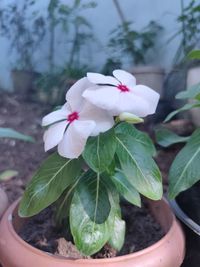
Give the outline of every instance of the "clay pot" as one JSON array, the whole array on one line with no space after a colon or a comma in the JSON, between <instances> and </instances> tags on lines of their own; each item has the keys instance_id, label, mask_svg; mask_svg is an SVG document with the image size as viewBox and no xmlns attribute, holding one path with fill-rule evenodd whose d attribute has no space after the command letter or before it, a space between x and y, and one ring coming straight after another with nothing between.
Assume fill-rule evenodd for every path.
<instances>
[{"instance_id":1,"label":"clay pot","mask_svg":"<svg viewBox=\"0 0 200 267\"><path fill-rule=\"evenodd\" d=\"M161 100L163 97L163 88L165 73L163 69L159 67L151 66L140 66L133 68L131 71L136 78L137 85L138 84L143 84L148 86L152 88L160 94Z\"/></svg>"},{"instance_id":2,"label":"clay pot","mask_svg":"<svg viewBox=\"0 0 200 267\"><path fill-rule=\"evenodd\" d=\"M75 260L54 256L48 253L43 252L29 245L20 238L17 233L23 223L26 223L26 220L19 218L17 214L17 206L18 202L16 202L6 211L0 224L0 261L4 267L46 267L95 267L93 266L102 267L102 266L109 267L177 267L181 266L184 257L185 249L185 241L182 229L176 220L167 203L163 200L155 202L151 201L149 203L150 209L157 220L160 224L166 234L162 239L149 247L138 252L123 256L107 259L83 259Z\"/></svg>"},{"instance_id":3,"label":"clay pot","mask_svg":"<svg viewBox=\"0 0 200 267\"><path fill-rule=\"evenodd\" d=\"M0 219L7 208L8 206L8 199L7 195L4 190L0 188Z\"/></svg>"}]
</instances>

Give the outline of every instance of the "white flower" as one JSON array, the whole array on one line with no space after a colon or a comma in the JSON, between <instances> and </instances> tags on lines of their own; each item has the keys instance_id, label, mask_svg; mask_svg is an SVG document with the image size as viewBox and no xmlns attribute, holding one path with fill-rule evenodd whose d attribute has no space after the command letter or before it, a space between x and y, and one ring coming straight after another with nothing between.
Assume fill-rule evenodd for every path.
<instances>
[{"instance_id":1,"label":"white flower","mask_svg":"<svg viewBox=\"0 0 200 267\"><path fill-rule=\"evenodd\" d=\"M83 97L96 106L104 109L109 111L113 115L119 115L120 113L127 112L132 113L139 117L144 117L155 112L159 99L159 94L150 88L146 86L142 85L136 85L136 81L135 77L131 74L125 71L121 70L114 70L113 73L114 77L110 76L106 76L101 74L95 73L88 73L87 76L89 81L95 85L89 88L83 92Z\"/></svg>"},{"instance_id":2,"label":"white flower","mask_svg":"<svg viewBox=\"0 0 200 267\"><path fill-rule=\"evenodd\" d=\"M44 134L45 151L46 151L58 145L58 153L62 156L68 158L77 158L83 152L88 136L97 136L100 132L104 132L111 128L114 124L113 117L104 110L100 109L93 105L89 103L81 96L83 92L86 88L90 87L91 85L87 78L82 78L72 86L66 95L67 104L66 102L62 108L56 111L52 112L43 118L42 125L46 126L50 125Z\"/></svg>"}]
</instances>

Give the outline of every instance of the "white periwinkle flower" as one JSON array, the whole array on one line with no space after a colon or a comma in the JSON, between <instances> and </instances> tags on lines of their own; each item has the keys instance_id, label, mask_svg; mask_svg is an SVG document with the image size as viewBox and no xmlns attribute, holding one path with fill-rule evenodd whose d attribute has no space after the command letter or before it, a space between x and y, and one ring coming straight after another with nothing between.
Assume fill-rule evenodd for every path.
<instances>
[{"instance_id":1,"label":"white periwinkle flower","mask_svg":"<svg viewBox=\"0 0 200 267\"><path fill-rule=\"evenodd\" d=\"M109 111L113 115L118 115L124 112L132 113L139 117L144 117L151 114L155 113L156 108L159 100L159 94L150 88L146 86L142 85L136 85L136 81L135 77L131 74L125 71L121 70L114 70L113 73L114 77L110 76L106 76L101 74L95 73L88 73L87 76L89 81L95 85L89 88L83 92L83 97L96 106L104 109Z\"/></svg>"},{"instance_id":2,"label":"white periwinkle flower","mask_svg":"<svg viewBox=\"0 0 200 267\"><path fill-rule=\"evenodd\" d=\"M43 118L42 125L45 126L49 126L49 128L45 131L44 135L45 151L46 151L58 145L58 153L62 156L68 158L77 158L83 152L88 136L97 136L100 132L104 132L110 129L114 125L114 121L112 116L105 111L87 102L82 96L83 91L92 85L87 78L82 78L72 86L66 95L67 102L59 110L52 112Z\"/></svg>"}]
</instances>

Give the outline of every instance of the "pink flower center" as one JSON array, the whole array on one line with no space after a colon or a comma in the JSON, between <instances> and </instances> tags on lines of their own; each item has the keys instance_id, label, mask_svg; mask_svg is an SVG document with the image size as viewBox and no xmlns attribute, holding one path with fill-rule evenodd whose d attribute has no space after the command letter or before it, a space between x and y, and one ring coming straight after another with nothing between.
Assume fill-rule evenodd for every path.
<instances>
[{"instance_id":1,"label":"pink flower center","mask_svg":"<svg viewBox=\"0 0 200 267\"><path fill-rule=\"evenodd\" d=\"M78 120L79 117L78 112L74 112L70 114L69 114L67 118L67 120L70 122L68 123L72 123L74 120Z\"/></svg>"},{"instance_id":2,"label":"pink flower center","mask_svg":"<svg viewBox=\"0 0 200 267\"><path fill-rule=\"evenodd\" d=\"M116 86L118 87L117 88L122 92L129 92L130 91L128 87L126 85L120 84Z\"/></svg>"}]
</instances>

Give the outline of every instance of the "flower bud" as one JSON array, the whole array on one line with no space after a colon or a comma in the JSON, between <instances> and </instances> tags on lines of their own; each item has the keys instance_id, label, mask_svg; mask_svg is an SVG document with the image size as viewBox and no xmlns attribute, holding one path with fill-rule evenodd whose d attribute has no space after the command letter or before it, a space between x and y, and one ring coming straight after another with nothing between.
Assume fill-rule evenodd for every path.
<instances>
[{"instance_id":1,"label":"flower bud","mask_svg":"<svg viewBox=\"0 0 200 267\"><path fill-rule=\"evenodd\" d=\"M141 118L131 113L125 112L121 113L119 116L119 120L121 121L125 121L129 123L135 124L144 122L145 121Z\"/></svg>"}]
</instances>

